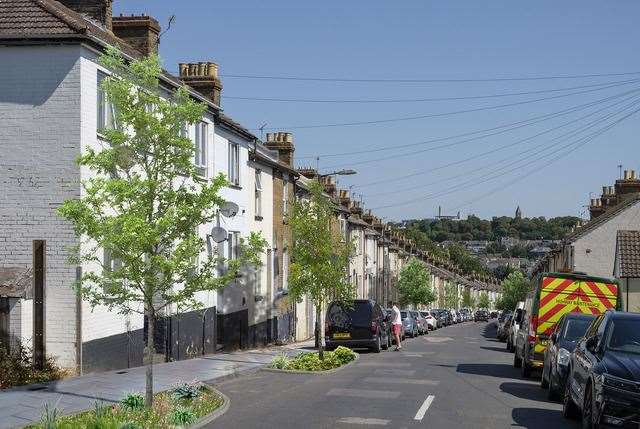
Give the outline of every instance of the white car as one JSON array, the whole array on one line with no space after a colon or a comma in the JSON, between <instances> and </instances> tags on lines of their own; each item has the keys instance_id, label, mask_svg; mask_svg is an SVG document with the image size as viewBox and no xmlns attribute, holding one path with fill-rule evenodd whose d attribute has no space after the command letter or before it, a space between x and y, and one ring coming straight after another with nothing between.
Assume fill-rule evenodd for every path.
<instances>
[{"instance_id":1,"label":"white car","mask_svg":"<svg viewBox=\"0 0 640 429\"><path fill-rule=\"evenodd\" d=\"M518 331L522 322L522 314L524 310L524 304L526 304L522 301L517 304L516 308L513 313L511 326L509 335L507 336L506 347L508 351L515 352L515 347Z\"/></svg>"},{"instance_id":2,"label":"white car","mask_svg":"<svg viewBox=\"0 0 640 429\"><path fill-rule=\"evenodd\" d=\"M431 330L436 330L438 327L438 322L436 318L430 311L426 310L427 311L420 311L420 313L426 320L430 331Z\"/></svg>"}]
</instances>

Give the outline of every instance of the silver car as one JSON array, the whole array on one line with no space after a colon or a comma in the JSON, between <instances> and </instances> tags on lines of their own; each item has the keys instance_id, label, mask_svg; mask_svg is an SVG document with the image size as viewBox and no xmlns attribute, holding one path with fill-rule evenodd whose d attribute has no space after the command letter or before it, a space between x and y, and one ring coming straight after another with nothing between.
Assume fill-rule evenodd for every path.
<instances>
[{"instance_id":1,"label":"silver car","mask_svg":"<svg viewBox=\"0 0 640 429\"><path fill-rule=\"evenodd\" d=\"M419 334L419 330L418 323L417 319L413 316L411 311L405 310L401 311L401 315L403 326L405 336L412 337L417 337Z\"/></svg>"}]
</instances>

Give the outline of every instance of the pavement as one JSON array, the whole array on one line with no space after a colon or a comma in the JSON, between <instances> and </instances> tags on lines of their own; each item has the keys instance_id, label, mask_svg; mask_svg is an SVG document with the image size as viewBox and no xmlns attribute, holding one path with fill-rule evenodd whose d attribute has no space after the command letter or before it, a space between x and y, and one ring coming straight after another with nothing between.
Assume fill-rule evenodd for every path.
<instances>
[{"instance_id":1,"label":"pavement","mask_svg":"<svg viewBox=\"0 0 640 429\"><path fill-rule=\"evenodd\" d=\"M6 429L25 426L39 420L45 403L50 403L60 409L63 414L70 414L92 408L97 400L107 403L119 402L127 393L144 391L145 379L145 366L127 369L74 377L50 383L26 386L0 391L0 429ZM154 391L165 390L180 382L197 380L211 384L219 382L255 372L268 363L280 353L295 354L313 346L313 341L284 346L230 353L223 353L187 360L154 365Z\"/></svg>"},{"instance_id":2,"label":"pavement","mask_svg":"<svg viewBox=\"0 0 640 429\"><path fill-rule=\"evenodd\" d=\"M440 329L429 335L407 340L401 352L361 353L357 362L335 373L326 375L286 374L259 371L246 376L217 383L216 387L230 397L231 405L227 413L210 424L208 428L330 428L391 427L395 429L426 427L431 429L472 428L578 428L577 422L562 419L561 404L548 401L536 378L524 380L513 366L513 354L506 352L504 343L495 340L495 324L468 322Z\"/></svg>"}]
</instances>

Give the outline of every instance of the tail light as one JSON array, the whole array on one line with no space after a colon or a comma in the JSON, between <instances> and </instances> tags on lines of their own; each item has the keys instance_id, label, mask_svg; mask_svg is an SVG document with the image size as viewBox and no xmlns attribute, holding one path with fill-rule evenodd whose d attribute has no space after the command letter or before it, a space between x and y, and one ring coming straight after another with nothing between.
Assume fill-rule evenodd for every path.
<instances>
[{"instance_id":1,"label":"tail light","mask_svg":"<svg viewBox=\"0 0 640 429\"><path fill-rule=\"evenodd\" d=\"M378 332L378 325L376 321L372 321L371 324L371 331L374 335L375 334Z\"/></svg>"},{"instance_id":2,"label":"tail light","mask_svg":"<svg viewBox=\"0 0 640 429\"><path fill-rule=\"evenodd\" d=\"M538 317L537 315L532 315L530 319L529 331L528 340L529 343L535 343L537 339Z\"/></svg>"}]
</instances>

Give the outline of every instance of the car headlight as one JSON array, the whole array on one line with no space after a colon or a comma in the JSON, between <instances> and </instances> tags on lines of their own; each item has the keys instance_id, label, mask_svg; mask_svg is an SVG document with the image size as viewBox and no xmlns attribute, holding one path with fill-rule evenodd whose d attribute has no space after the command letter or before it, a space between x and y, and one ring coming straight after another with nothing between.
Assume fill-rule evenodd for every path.
<instances>
[{"instance_id":1,"label":"car headlight","mask_svg":"<svg viewBox=\"0 0 640 429\"><path fill-rule=\"evenodd\" d=\"M561 366L566 366L569 364L570 356L571 355L569 351L563 348L560 348L558 352L557 359L557 364Z\"/></svg>"}]
</instances>

